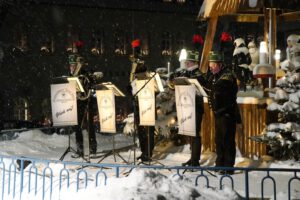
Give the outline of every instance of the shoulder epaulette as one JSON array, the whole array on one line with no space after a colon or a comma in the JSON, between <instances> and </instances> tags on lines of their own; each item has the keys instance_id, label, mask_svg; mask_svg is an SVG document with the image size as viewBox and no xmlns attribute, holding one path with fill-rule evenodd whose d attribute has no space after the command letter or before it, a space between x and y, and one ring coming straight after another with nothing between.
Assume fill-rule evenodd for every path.
<instances>
[{"instance_id":1,"label":"shoulder epaulette","mask_svg":"<svg viewBox=\"0 0 300 200\"><path fill-rule=\"evenodd\" d=\"M231 71L227 70L221 75L222 76L218 79L220 80L224 80L233 81L234 80L234 76Z\"/></svg>"}]
</instances>

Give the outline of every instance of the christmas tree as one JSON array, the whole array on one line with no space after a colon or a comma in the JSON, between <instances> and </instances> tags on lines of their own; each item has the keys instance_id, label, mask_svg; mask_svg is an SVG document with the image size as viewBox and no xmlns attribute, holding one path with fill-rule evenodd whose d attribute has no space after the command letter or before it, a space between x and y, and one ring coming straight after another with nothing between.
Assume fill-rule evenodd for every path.
<instances>
[{"instance_id":1,"label":"christmas tree","mask_svg":"<svg viewBox=\"0 0 300 200\"><path fill-rule=\"evenodd\" d=\"M300 160L300 106L299 108L300 100L300 54L299 56L300 48L300 44L294 44L292 48L294 53L293 57L288 59L281 63L281 68L285 71L285 75L276 81L276 86L270 90L270 95L274 101L267 108L268 112L276 115L274 122L268 124L264 131L261 135L251 137L252 140L266 144L269 149L269 153L276 159L283 160L287 159L291 159Z\"/></svg>"}]
</instances>

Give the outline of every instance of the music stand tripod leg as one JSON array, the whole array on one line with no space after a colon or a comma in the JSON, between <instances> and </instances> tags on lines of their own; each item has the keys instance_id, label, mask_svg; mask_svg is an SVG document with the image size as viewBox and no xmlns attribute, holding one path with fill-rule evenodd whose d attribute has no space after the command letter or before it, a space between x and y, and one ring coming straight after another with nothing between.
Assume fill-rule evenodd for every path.
<instances>
[{"instance_id":1,"label":"music stand tripod leg","mask_svg":"<svg viewBox=\"0 0 300 200\"><path fill-rule=\"evenodd\" d=\"M71 138L70 137L71 133L71 129L69 126L68 131L68 147L67 148L62 155L59 160L62 161L68 153L74 151L72 152L76 152L71 146L71 141L70 143Z\"/></svg>"},{"instance_id":2,"label":"music stand tripod leg","mask_svg":"<svg viewBox=\"0 0 300 200\"><path fill-rule=\"evenodd\" d=\"M120 158L127 164L130 163L124 159L119 153L119 152L114 149L116 149L115 146L115 135L113 135L113 150L115 161L116 163L116 159L115 155L116 155Z\"/></svg>"},{"instance_id":3,"label":"music stand tripod leg","mask_svg":"<svg viewBox=\"0 0 300 200\"><path fill-rule=\"evenodd\" d=\"M152 161L152 164L156 163L160 165L164 166L162 163L157 160L152 159L152 154L150 157L150 151L151 153L150 147L151 149L150 144L150 130L149 132L150 127L148 125L147 130L147 135L148 143L147 141L148 149L148 153L149 159L148 163L150 166Z\"/></svg>"},{"instance_id":4,"label":"music stand tripod leg","mask_svg":"<svg viewBox=\"0 0 300 200\"><path fill-rule=\"evenodd\" d=\"M90 105L89 106L90 102L90 96L87 101L86 110L85 112L86 116L86 121L88 136L88 140L87 140L88 142L87 147L88 151L88 155L87 162L90 162L90 147L91 129L90 125L91 125L89 120L91 120L89 115L90 115L89 107Z\"/></svg>"},{"instance_id":5,"label":"music stand tripod leg","mask_svg":"<svg viewBox=\"0 0 300 200\"><path fill-rule=\"evenodd\" d=\"M115 149L115 134L113 134L113 149L104 155L103 154L103 158L102 158L96 163L101 163L101 161L102 161L106 158L111 155L113 155L115 163L116 161L117 163L116 156L117 156L121 159L127 164L128 164L128 160L127 162Z\"/></svg>"}]
</instances>

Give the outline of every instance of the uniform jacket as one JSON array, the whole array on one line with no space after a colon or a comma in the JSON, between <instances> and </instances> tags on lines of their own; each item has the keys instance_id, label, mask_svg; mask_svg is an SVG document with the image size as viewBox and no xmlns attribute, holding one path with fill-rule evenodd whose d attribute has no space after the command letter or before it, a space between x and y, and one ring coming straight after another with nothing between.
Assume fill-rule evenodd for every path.
<instances>
[{"instance_id":1,"label":"uniform jacket","mask_svg":"<svg viewBox=\"0 0 300 200\"><path fill-rule=\"evenodd\" d=\"M230 117L237 120L237 124L241 122L241 118L239 112L238 106L236 101L238 88L235 76L232 73L228 68L223 68L220 72L214 75L210 73L203 75L198 78L198 81L203 85L205 89L208 94L208 102L210 107L216 116L223 116Z\"/></svg>"}]
</instances>

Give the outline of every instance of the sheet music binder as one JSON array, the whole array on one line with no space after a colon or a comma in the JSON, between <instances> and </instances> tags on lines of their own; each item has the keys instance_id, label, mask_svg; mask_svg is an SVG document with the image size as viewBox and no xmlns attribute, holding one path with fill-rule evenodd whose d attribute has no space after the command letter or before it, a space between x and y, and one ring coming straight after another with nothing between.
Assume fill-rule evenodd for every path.
<instances>
[{"instance_id":1,"label":"sheet music binder","mask_svg":"<svg viewBox=\"0 0 300 200\"><path fill-rule=\"evenodd\" d=\"M204 89L203 88L200 84L197 79L189 79L186 77L176 77L178 78L174 78L173 83L174 81L174 85L189 85L193 84L195 85L197 90L199 91L202 96L206 97L208 96Z\"/></svg>"},{"instance_id":2,"label":"sheet music binder","mask_svg":"<svg viewBox=\"0 0 300 200\"><path fill-rule=\"evenodd\" d=\"M162 82L160 77L158 73L154 74L156 73L153 72L149 74L152 76L156 76L154 77L155 79L155 86L156 90L160 92L164 92L164 90Z\"/></svg>"},{"instance_id":3,"label":"sheet music binder","mask_svg":"<svg viewBox=\"0 0 300 200\"><path fill-rule=\"evenodd\" d=\"M118 88L113 84L110 82L106 82L102 83L96 86L95 89L98 90L112 90L115 96L125 97L125 94Z\"/></svg>"},{"instance_id":4,"label":"sheet music binder","mask_svg":"<svg viewBox=\"0 0 300 200\"><path fill-rule=\"evenodd\" d=\"M85 92L81 83L78 77L67 77L67 79L69 82L74 81L76 82L76 91L79 92Z\"/></svg>"},{"instance_id":5,"label":"sheet music binder","mask_svg":"<svg viewBox=\"0 0 300 200\"><path fill-rule=\"evenodd\" d=\"M158 74L154 72L145 72L143 73L138 73L140 74L136 75L136 78L131 82L132 92L132 93L134 96L137 91L136 84L137 79L138 80L146 80L152 78L150 77L154 78L155 82L155 91L164 92L164 90L162 82L160 77L159 74Z\"/></svg>"},{"instance_id":6,"label":"sheet music binder","mask_svg":"<svg viewBox=\"0 0 300 200\"><path fill-rule=\"evenodd\" d=\"M76 83L76 92L85 92L81 83L78 77L70 77L66 76L62 76L60 77L54 77L52 80L52 84L58 84L69 83L71 81L75 81Z\"/></svg>"}]
</instances>

